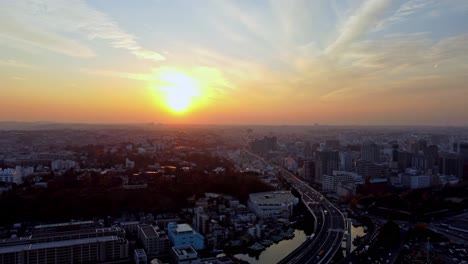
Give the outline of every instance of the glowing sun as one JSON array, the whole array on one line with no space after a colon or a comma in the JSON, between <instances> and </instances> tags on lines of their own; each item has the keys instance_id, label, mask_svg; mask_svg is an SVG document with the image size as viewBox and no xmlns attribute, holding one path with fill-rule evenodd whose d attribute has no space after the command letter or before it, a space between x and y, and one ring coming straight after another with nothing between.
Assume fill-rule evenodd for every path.
<instances>
[{"instance_id":1,"label":"glowing sun","mask_svg":"<svg viewBox=\"0 0 468 264\"><path fill-rule=\"evenodd\" d=\"M194 102L194 97L199 96L200 94L200 88L198 80L188 75L176 70L172 70L161 73L160 78L163 82L165 86L160 88L165 94L165 102L168 108L175 112L184 112L192 106Z\"/></svg>"}]
</instances>

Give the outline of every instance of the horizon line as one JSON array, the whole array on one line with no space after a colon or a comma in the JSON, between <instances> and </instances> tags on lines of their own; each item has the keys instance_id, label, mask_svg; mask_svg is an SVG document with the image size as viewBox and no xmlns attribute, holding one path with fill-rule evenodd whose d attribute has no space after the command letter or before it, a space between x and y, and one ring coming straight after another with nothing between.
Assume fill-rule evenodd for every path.
<instances>
[{"instance_id":1,"label":"horizon line","mask_svg":"<svg viewBox=\"0 0 468 264\"><path fill-rule=\"evenodd\" d=\"M292 126L293 127L425 127L440 128L447 127L468 128L468 124L411 124L413 125L405 124L329 124L321 123L303 124L299 123L293 124L252 124L244 123L246 124L238 123L191 123L166 123L154 121L144 122L124 122L120 123L114 122L74 122L52 121L45 121L41 120L35 121L26 121L4 120L0 120L0 124L10 123L23 124L61 125L69 125L71 126L76 125L99 126L140 126L144 125L146 126L150 125L169 126L261 126L284 127Z\"/></svg>"}]
</instances>

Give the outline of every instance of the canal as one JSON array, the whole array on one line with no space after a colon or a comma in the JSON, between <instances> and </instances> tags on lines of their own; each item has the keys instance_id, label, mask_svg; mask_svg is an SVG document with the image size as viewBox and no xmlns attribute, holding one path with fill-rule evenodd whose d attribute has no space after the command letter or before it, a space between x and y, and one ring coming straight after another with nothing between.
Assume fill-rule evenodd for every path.
<instances>
[{"instance_id":1,"label":"canal","mask_svg":"<svg viewBox=\"0 0 468 264\"><path fill-rule=\"evenodd\" d=\"M311 230L296 229L294 233L295 235L294 239L280 241L278 244L274 244L264 250L260 252L253 252L233 255L238 259L249 262L251 264L277 263L291 252L302 244L307 238ZM351 225L352 229L352 233L351 235L352 241L358 236L363 237L366 233L362 226L355 227ZM345 251L346 245L345 241L342 243L344 256L346 255ZM357 247L351 244L351 252Z\"/></svg>"},{"instance_id":2,"label":"canal","mask_svg":"<svg viewBox=\"0 0 468 264\"><path fill-rule=\"evenodd\" d=\"M306 239L306 235L304 230L300 230L296 229L294 233L295 237L293 239L280 241L278 244L274 244L267 248L263 251L258 253L240 254L236 254L235 257L242 260L246 261L252 264L273 263L277 263L291 252L302 244Z\"/></svg>"}]
</instances>

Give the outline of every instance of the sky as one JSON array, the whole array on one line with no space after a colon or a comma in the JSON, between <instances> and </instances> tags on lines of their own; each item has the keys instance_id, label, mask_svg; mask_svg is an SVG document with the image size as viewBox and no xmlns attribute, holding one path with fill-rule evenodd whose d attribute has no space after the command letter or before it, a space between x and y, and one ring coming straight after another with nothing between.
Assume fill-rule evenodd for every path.
<instances>
[{"instance_id":1,"label":"sky","mask_svg":"<svg viewBox=\"0 0 468 264\"><path fill-rule=\"evenodd\" d=\"M240 0L223 1L219 0L146 0L138 1L116 0L27 0L2 0L0 6L0 120L88 123L133 123L256 124L307 125L311 124L350 125L468 125L468 1L464 0Z\"/></svg>"}]
</instances>

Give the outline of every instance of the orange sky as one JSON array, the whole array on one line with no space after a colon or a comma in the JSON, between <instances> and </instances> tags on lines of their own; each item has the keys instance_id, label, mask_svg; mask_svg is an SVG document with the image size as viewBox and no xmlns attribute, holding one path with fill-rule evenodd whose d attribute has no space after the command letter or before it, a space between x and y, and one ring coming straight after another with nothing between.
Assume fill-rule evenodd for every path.
<instances>
[{"instance_id":1,"label":"orange sky","mask_svg":"<svg viewBox=\"0 0 468 264\"><path fill-rule=\"evenodd\" d=\"M194 5L185 1L163 1L147 2L133 5L126 1L24 1L5 2L0 8L0 120L102 123L140 123L145 122L220 124L315 124L402 125L468 125L468 86L468 33L466 29L468 6L467 1L419 2L414 0L322 1L208 1Z\"/></svg>"}]
</instances>

